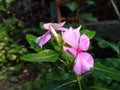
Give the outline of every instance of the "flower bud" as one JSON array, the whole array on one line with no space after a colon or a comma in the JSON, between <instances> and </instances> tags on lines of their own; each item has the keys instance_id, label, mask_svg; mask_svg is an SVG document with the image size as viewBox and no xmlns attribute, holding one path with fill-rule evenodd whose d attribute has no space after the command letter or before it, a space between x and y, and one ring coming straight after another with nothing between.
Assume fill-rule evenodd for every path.
<instances>
[{"instance_id":1,"label":"flower bud","mask_svg":"<svg viewBox=\"0 0 120 90\"><path fill-rule=\"evenodd\" d=\"M52 26L50 26L50 30L56 41L57 41L58 45L60 45L60 37Z\"/></svg>"},{"instance_id":2,"label":"flower bud","mask_svg":"<svg viewBox=\"0 0 120 90\"><path fill-rule=\"evenodd\" d=\"M82 25L81 25L76 29L79 30L82 28Z\"/></svg>"},{"instance_id":3,"label":"flower bud","mask_svg":"<svg viewBox=\"0 0 120 90\"><path fill-rule=\"evenodd\" d=\"M53 34L55 38L58 38L58 35L54 28L51 26L50 25L50 30L52 34Z\"/></svg>"}]
</instances>

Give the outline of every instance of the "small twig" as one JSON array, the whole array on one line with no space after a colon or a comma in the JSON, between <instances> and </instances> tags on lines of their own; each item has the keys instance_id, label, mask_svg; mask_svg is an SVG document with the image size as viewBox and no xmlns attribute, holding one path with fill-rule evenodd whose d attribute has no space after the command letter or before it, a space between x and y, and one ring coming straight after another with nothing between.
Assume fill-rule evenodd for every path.
<instances>
[{"instance_id":1,"label":"small twig","mask_svg":"<svg viewBox=\"0 0 120 90\"><path fill-rule=\"evenodd\" d=\"M120 13L114 1L115 0L110 0L113 7L118 17L119 21L120 21Z\"/></svg>"}]
</instances>

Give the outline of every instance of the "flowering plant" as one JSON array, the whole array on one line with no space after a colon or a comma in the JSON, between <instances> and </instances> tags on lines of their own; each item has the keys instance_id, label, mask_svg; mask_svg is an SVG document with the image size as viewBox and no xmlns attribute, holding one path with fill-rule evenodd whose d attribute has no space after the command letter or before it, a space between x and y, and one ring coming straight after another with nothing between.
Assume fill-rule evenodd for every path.
<instances>
[{"instance_id":1,"label":"flowering plant","mask_svg":"<svg viewBox=\"0 0 120 90\"><path fill-rule=\"evenodd\" d=\"M100 77L97 75L103 73L107 77L111 78L114 80L119 80L116 78L120 76L116 73L116 70L110 69L101 64L97 61L96 62L91 54L87 52L90 46L90 39L92 39L94 37L95 33L96 32L85 29L82 29L82 28L81 24L78 28L71 28L73 27L67 28L63 27L65 23L66 22L62 22L60 23L47 23L43 25L44 29L48 31L44 34L38 37L35 36L31 34L29 34L26 36L27 40L30 45L32 49L33 49L38 53L31 53L23 55L21 58L22 59L26 61L37 62L44 63L42 62L50 63L48 64L55 63L51 65L50 70L46 75L46 83L43 87L42 89L45 90L67 90L65 89L73 90L73 88L77 90L90 90L94 88L92 84L90 83L96 84L94 81L96 77ZM113 76L117 75L116 76L116 77ZM88 81L91 80L91 82ZM78 86L77 84L78 81Z\"/></svg>"}]
</instances>

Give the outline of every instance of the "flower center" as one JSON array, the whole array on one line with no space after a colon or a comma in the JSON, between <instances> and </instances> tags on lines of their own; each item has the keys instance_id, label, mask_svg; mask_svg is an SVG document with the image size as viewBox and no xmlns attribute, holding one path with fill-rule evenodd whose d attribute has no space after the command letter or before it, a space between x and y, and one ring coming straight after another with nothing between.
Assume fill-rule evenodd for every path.
<instances>
[{"instance_id":1,"label":"flower center","mask_svg":"<svg viewBox=\"0 0 120 90\"><path fill-rule=\"evenodd\" d=\"M83 51L79 48L76 49L77 53L81 53Z\"/></svg>"}]
</instances>

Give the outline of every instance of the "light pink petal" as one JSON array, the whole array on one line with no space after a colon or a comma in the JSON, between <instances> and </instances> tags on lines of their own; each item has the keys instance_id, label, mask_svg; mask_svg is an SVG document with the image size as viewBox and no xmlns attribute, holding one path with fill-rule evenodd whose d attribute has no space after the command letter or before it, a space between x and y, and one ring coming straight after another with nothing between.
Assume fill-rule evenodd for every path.
<instances>
[{"instance_id":1,"label":"light pink petal","mask_svg":"<svg viewBox=\"0 0 120 90\"><path fill-rule=\"evenodd\" d=\"M41 36L36 39L36 43L39 44L40 47L42 48L43 45L47 43L50 39L51 38L50 31L48 31L43 35Z\"/></svg>"},{"instance_id":2,"label":"light pink petal","mask_svg":"<svg viewBox=\"0 0 120 90\"><path fill-rule=\"evenodd\" d=\"M53 23L45 23L43 26L45 29L50 30L50 25Z\"/></svg>"},{"instance_id":3,"label":"light pink petal","mask_svg":"<svg viewBox=\"0 0 120 90\"><path fill-rule=\"evenodd\" d=\"M77 75L81 75L87 72L93 68L94 64L94 60L92 56L88 53L82 52L81 54L80 52L76 58L73 69L74 71Z\"/></svg>"},{"instance_id":4,"label":"light pink petal","mask_svg":"<svg viewBox=\"0 0 120 90\"><path fill-rule=\"evenodd\" d=\"M66 23L64 22L60 22L62 23L53 23L51 24L54 29L58 30L58 28L64 27L62 26Z\"/></svg>"},{"instance_id":5,"label":"light pink petal","mask_svg":"<svg viewBox=\"0 0 120 90\"><path fill-rule=\"evenodd\" d=\"M43 25L44 28L48 30L50 30L50 24L54 29L59 30L57 29L62 27L64 27L62 26L66 23L64 22L60 22L62 23L47 23ZM65 28L63 28L63 29L64 29Z\"/></svg>"},{"instance_id":6,"label":"light pink petal","mask_svg":"<svg viewBox=\"0 0 120 90\"><path fill-rule=\"evenodd\" d=\"M70 53L75 56L77 55L77 53L75 49L64 46L63 47L64 51L66 51Z\"/></svg>"},{"instance_id":7,"label":"light pink petal","mask_svg":"<svg viewBox=\"0 0 120 90\"><path fill-rule=\"evenodd\" d=\"M84 34L80 37L80 46L81 50L86 51L88 50L90 44L90 40L88 36Z\"/></svg>"},{"instance_id":8,"label":"light pink petal","mask_svg":"<svg viewBox=\"0 0 120 90\"><path fill-rule=\"evenodd\" d=\"M67 28L61 27L56 30L62 31L66 31L70 29Z\"/></svg>"},{"instance_id":9,"label":"light pink petal","mask_svg":"<svg viewBox=\"0 0 120 90\"><path fill-rule=\"evenodd\" d=\"M79 47L78 46L78 44L80 36L79 30L75 30L71 28L70 29L64 32L62 36L62 39L68 44L74 47L75 48Z\"/></svg>"}]
</instances>

